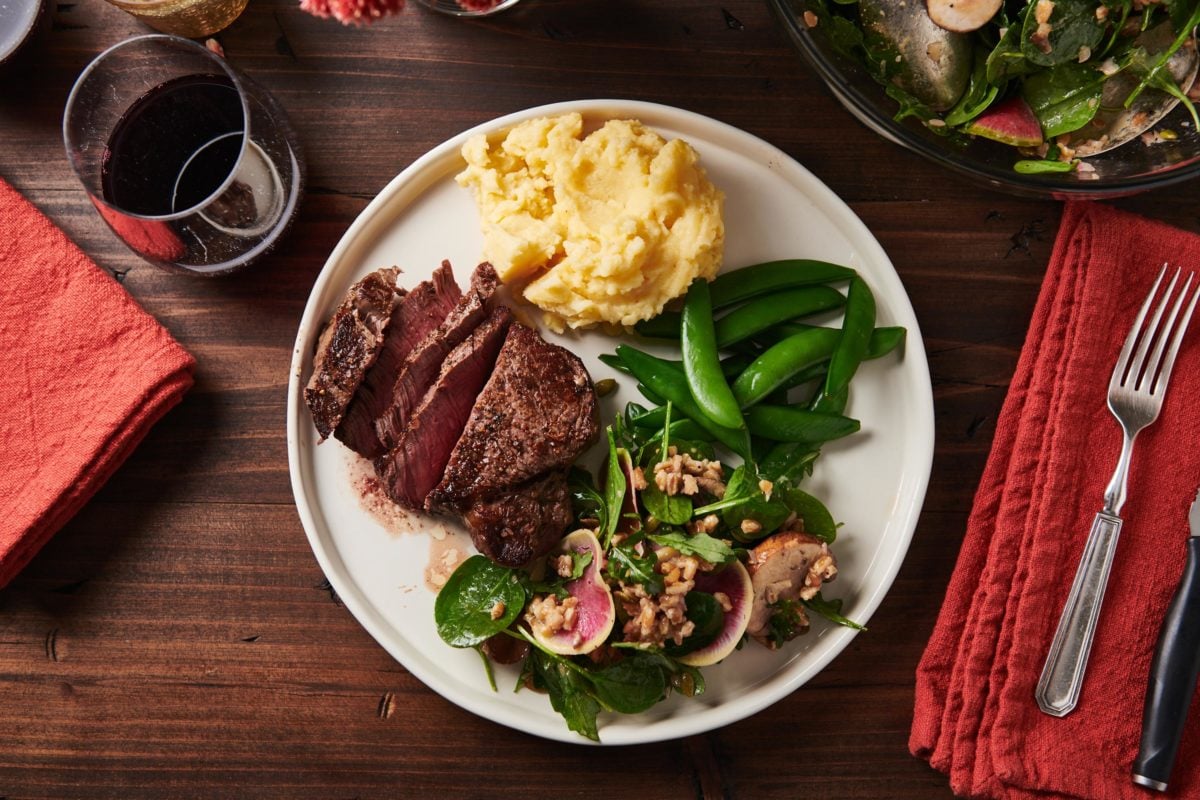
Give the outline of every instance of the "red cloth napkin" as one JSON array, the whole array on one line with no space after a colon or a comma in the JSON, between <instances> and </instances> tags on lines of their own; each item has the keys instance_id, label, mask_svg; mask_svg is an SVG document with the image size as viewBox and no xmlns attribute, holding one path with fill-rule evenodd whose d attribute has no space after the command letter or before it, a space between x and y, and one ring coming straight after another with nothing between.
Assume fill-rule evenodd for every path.
<instances>
[{"instance_id":1,"label":"red cloth napkin","mask_svg":"<svg viewBox=\"0 0 1200 800\"><path fill-rule=\"evenodd\" d=\"M106 273L101 270L54 225L4 181L0 180L0 364L0 584L5 585L67 520L100 488L151 428L191 387L194 359Z\"/></svg>"},{"instance_id":2,"label":"red cloth napkin","mask_svg":"<svg viewBox=\"0 0 1200 800\"><path fill-rule=\"evenodd\" d=\"M1134 453L1123 529L1079 706L1063 720L1040 712L1033 693L1089 530L1120 452L1121 433L1106 406L1107 386L1119 349L1162 263L1200 271L1200 237L1100 205L1068 203L1038 303L1002 413L947 597L918 671L914 721L910 741L911 751L950 775L951 786L959 795L999 798L1149 798L1158 794L1132 785L1129 771L1138 749L1149 666L1163 616L1184 567L1188 508L1200 485L1200 320L1194 320L1178 359L1160 419L1139 436ZM1200 710L1194 702L1171 783L1170 797L1200 797Z\"/></svg>"}]
</instances>

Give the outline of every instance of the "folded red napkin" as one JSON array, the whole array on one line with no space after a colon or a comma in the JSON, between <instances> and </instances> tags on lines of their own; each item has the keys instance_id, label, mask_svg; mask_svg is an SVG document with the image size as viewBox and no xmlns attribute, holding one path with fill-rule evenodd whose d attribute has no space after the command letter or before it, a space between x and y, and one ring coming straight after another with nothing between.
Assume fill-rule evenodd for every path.
<instances>
[{"instance_id":1,"label":"folded red napkin","mask_svg":"<svg viewBox=\"0 0 1200 800\"><path fill-rule=\"evenodd\" d=\"M193 358L107 274L100 269L55 226L5 182L0 180L0 369L0 557L0 587L6 584L115 471L156 421L180 400L192 383Z\"/></svg>"},{"instance_id":2,"label":"folded red napkin","mask_svg":"<svg viewBox=\"0 0 1200 800\"><path fill-rule=\"evenodd\" d=\"M1122 533L1080 701L1075 712L1060 720L1040 712L1034 698L1035 687L1088 533L1119 455L1122 434L1106 406L1107 384L1122 343L1162 263L1200 270L1200 237L1098 204L1068 203L1032 322L995 434L994 443L975 501L963 545L936 628L918 669L911 751L949 774L952 788L960 795L1000 798L1147 798L1156 795L1131 783L1130 768L1138 749L1146 681L1159 628L1184 564L1188 509L1200 483L1200 320L1195 320L1181 350L1159 420L1139 436L1134 453ZM1168 796L1200 798L1200 708L1193 704Z\"/></svg>"}]
</instances>

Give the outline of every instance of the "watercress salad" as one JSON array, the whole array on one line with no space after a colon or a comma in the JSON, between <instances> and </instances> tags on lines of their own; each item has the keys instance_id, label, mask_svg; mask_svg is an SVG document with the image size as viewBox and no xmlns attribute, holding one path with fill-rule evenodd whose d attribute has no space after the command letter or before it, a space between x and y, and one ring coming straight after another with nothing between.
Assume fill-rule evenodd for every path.
<instances>
[{"instance_id":1,"label":"watercress salad","mask_svg":"<svg viewBox=\"0 0 1200 800\"><path fill-rule=\"evenodd\" d=\"M822 501L799 487L811 473L823 442L857 432L858 422L843 416L851 379L862 360L881 357L903 342L903 328L875 328L875 304L867 285L852 270L812 260L758 264L689 291L682 313L665 314L640 330L646 335L678 340L683 362L669 361L623 344L605 362L633 376L653 408L630 402L605 431L608 454L599 480L576 466L569 476L574 528L551 553L520 569L502 567L477 554L461 563L434 601L438 635L450 646L477 649L494 690L492 662L522 665L515 689L543 691L571 730L597 741L599 712L642 713L673 692L692 698L706 690L701 667L717 663L751 640L773 649L808 630L810 613L852 628L862 627L841 614L841 600L822 597L821 588L838 574L832 548L840 527ZM843 306L842 328L826 328L800 322L807 315ZM789 309L774 310L769 298L796 291ZM723 404L727 425L715 422L705 409ZM824 285L847 281L846 295Z\"/></svg>"},{"instance_id":2,"label":"watercress salad","mask_svg":"<svg viewBox=\"0 0 1200 800\"><path fill-rule=\"evenodd\" d=\"M805 20L837 51L858 61L899 105L896 120L914 116L935 132L949 136L980 136L1017 147L1022 157L1014 159L1014 169L1023 173L1079 171L1082 177L1094 169L1079 160L1136 137L1177 101L1185 106L1198 129L1200 118L1187 93L1195 73L1194 30L1200 22L1200 0L1029 0L928 0L899 4L884 0L806 0ZM1173 138L1178 134L1165 130L1148 142Z\"/></svg>"}]
</instances>

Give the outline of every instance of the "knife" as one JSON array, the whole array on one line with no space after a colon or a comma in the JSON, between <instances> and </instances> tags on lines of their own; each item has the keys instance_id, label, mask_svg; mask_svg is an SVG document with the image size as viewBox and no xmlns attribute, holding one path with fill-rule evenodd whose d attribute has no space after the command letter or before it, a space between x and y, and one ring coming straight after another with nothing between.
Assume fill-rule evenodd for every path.
<instances>
[{"instance_id":1,"label":"knife","mask_svg":"<svg viewBox=\"0 0 1200 800\"><path fill-rule=\"evenodd\" d=\"M1184 571L1166 614L1153 657L1145 701L1140 749L1131 769L1134 784L1160 791L1166 791L1185 725L1188 709L1200 675L1200 491L1189 512L1190 536L1187 543L1187 558Z\"/></svg>"}]
</instances>

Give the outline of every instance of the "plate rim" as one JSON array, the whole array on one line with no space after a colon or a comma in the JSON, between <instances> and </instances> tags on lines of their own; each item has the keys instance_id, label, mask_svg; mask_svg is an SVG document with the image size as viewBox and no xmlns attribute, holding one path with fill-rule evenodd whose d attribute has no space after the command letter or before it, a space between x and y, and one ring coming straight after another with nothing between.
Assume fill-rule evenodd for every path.
<instances>
[{"instance_id":1,"label":"plate rim","mask_svg":"<svg viewBox=\"0 0 1200 800\"><path fill-rule=\"evenodd\" d=\"M301 471L300 434L305 349L321 308L339 263L376 218L416 178L452 153L457 154L465 140L476 134L493 132L529 119L572 112L615 118L637 118L652 128L659 124L705 128L705 140L759 161L773 171L791 172L818 190L804 195L843 230L854 233L854 246L864 261L886 268L882 277L908 314L905 359L913 359L919 383L914 394L919 429L911 433L921 450L908 457L921 467L909 486L904 479L896 486L897 498L910 497L910 502L896 507L892 516L903 516L902 537L878 584L860 597L864 623L873 615L892 586L911 545L929 484L934 448L934 408L927 356L914 308L893 263L866 225L834 191L792 156L758 136L711 117L664 104L624 99L590 99L558 102L526 108L479 123L434 146L393 177L355 217L325 261L311 289L297 331L289 373L286 416L289 476L297 511L313 556L346 609L385 651L426 686L446 700L489 721L544 738L578 744L597 744L570 731L556 716L553 727L541 723L541 718L500 719L468 695L456 690L457 681L446 679L402 657L379 628L384 616L364 596L336 553L329 553L321 541ZM619 736L599 742L605 745L639 744L670 740L713 730L743 719L781 700L817 675L848 646L858 632L842 626L828 633L829 644L804 668L780 681L777 673L738 698L738 703L725 702L693 714L661 720L644 737L639 729L622 729Z\"/></svg>"}]
</instances>

